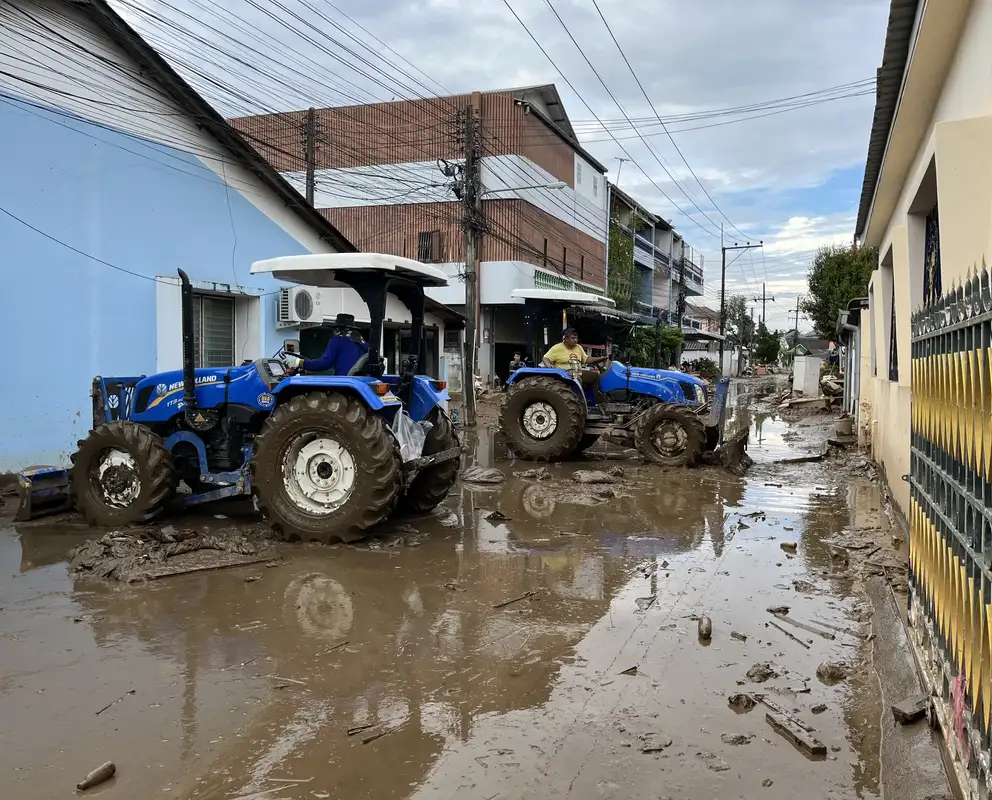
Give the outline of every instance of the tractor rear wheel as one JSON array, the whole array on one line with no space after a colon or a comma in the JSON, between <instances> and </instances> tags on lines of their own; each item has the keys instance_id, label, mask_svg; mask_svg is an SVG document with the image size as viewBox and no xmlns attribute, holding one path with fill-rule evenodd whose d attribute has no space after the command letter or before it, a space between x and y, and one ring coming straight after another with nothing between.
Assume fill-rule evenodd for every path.
<instances>
[{"instance_id":1,"label":"tractor rear wheel","mask_svg":"<svg viewBox=\"0 0 992 800\"><path fill-rule=\"evenodd\" d=\"M636 449L647 459L662 466L679 467L692 467L705 449L706 437L703 421L687 407L678 404L662 403L652 407L639 418L635 426L634 439Z\"/></svg>"},{"instance_id":2,"label":"tractor rear wheel","mask_svg":"<svg viewBox=\"0 0 992 800\"><path fill-rule=\"evenodd\" d=\"M172 457L160 437L147 427L133 422L117 420L98 427L85 439L78 441L78 451L71 456L70 485L76 508L92 524L108 527L130 525L146 521L158 513L177 488L178 478L172 466Z\"/></svg>"},{"instance_id":3,"label":"tractor rear wheel","mask_svg":"<svg viewBox=\"0 0 992 800\"><path fill-rule=\"evenodd\" d=\"M526 378L511 386L503 404L500 417L500 428L504 432L509 449L517 456L526 460L552 462L561 460L574 453L582 440L586 417L584 402L576 390L558 378L546 377Z\"/></svg>"},{"instance_id":4,"label":"tractor rear wheel","mask_svg":"<svg viewBox=\"0 0 992 800\"><path fill-rule=\"evenodd\" d=\"M456 481L460 463L460 457L420 470L416 475L400 501L401 509L412 514L425 514L430 512L442 502ZM448 416L438 408L430 417L433 426L427 435L422 454L428 456L459 446L459 441Z\"/></svg>"},{"instance_id":5,"label":"tractor rear wheel","mask_svg":"<svg viewBox=\"0 0 992 800\"><path fill-rule=\"evenodd\" d=\"M251 465L253 485L261 511L273 528L290 541L352 541L362 538L368 530L386 518L395 509L400 487L400 461L397 443L380 417L372 413L357 399L333 392L313 392L295 397L278 407L269 417L256 441Z\"/></svg>"}]
</instances>

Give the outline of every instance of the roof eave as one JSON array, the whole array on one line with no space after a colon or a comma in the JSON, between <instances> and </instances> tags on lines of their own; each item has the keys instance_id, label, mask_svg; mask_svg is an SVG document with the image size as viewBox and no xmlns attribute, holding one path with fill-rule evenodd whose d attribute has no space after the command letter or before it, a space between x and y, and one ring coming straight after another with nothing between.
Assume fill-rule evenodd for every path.
<instances>
[{"instance_id":1,"label":"roof eave","mask_svg":"<svg viewBox=\"0 0 992 800\"><path fill-rule=\"evenodd\" d=\"M179 105L189 111L206 130L219 142L240 157L246 167L271 189L305 222L315 229L323 240L340 252L356 252L357 248L314 208L249 144L235 131L231 125L184 80L155 49L150 46L105 0L69 0L75 7L88 8L88 15L116 44L150 73Z\"/></svg>"}]
</instances>

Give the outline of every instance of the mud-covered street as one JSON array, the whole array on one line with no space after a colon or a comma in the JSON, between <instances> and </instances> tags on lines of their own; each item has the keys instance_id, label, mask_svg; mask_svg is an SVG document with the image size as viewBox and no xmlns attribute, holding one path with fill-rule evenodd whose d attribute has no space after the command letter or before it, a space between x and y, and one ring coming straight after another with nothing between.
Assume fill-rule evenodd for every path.
<instances>
[{"instance_id":1,"label":"mud-covered street","mask_svg":"<svg viewBox=\"0 0 992 800\"><path fill-rule=\"evenodd\" d=\"M279 560L132 585L70 575L65 554L93 534L39 524L0 530L0 797L39 800L72 796L81 777L105 760L115 761L118 775L86 796L132 798L511 800L521 798L770 798L949 797L937 746L925 722L897 727L888 707L919 691L909 652L901 645L905 579L905 536L890 521L863 456L846 451L812 462L778 463L822 453L834 420L824 413L789 422L778 418L769 388L741 393L737 419L751 426L752 467L743 479L719 469L666 470L621 459L593 459L549 467L547 476L517 477L537 465L503 460L498 442L485 428L471 443L465 466L496 467L507 480L491 485L461 483L433 517L397 520L372 541L355 546L278 545ZM236 507L183 522L215 528L256 526L251 510ZM606 471L605 483L576 482L576 470ZM703 615L712 623L712 637L699 636Z\"/></svg>"}]
</instances>

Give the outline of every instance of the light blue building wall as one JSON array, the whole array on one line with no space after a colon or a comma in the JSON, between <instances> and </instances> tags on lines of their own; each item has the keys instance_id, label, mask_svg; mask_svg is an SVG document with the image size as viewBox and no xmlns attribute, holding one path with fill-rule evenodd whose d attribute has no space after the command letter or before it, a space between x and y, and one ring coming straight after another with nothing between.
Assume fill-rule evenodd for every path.
<instances>
[{"instance_id":1,"label":"light blue building wall","mask_svg":"<svg viewBox=\"0 0 992 800\"><path fill-rule=\"evenodd\" d=\"M274 352L287 334L275 330L275 281L248 275L252 261L307 250L193 155L30 103L7 94L0 94L0 210L0 275L0 331L10 360L0 398L0 471L63 461L90 428L90 383L95 374L142 374L156 371L158 338L155 276L175 276L177 268L184 268L194 281L236 284L262 296L260 315L263 352Z\"/></svg>"}]
</instances>

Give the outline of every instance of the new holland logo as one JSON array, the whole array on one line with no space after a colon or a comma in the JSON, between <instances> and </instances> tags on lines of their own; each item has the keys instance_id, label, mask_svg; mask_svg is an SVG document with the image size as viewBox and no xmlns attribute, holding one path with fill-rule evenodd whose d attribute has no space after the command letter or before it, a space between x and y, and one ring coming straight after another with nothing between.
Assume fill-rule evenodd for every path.
<instances>
[{"instance_id":1,"label":"new holland logo","mask_svg":"<svg viewBox=\"0 0 992 800\"><path fill-rule=\"evenodd\" d=\"M113 409L117 409L119 405L119 399L117 395L110 395L108 398L108 404L109 408Z\"/></svg>"},{"instance_id":2,"label":"new holland logo","mask_svg":"<svg viewBox=\"0 0 992 800\"><path fill-rule=\"evenodd\" d=\"M164 395L168 390L168 386L163 383L159 383L156 387L156 395Z\"/></svg>"},{"instance_id":3,"label":"new holland logo","mask_svg":"<svg viewBox=\"0 0 992 800\"><path fill-rule=\"evenodd\" d=\"M257 398L258 405L264 408L269 408L274 404L275 400L272 394L266 393L261 393Z\"/></svg>"}]
</instances>

